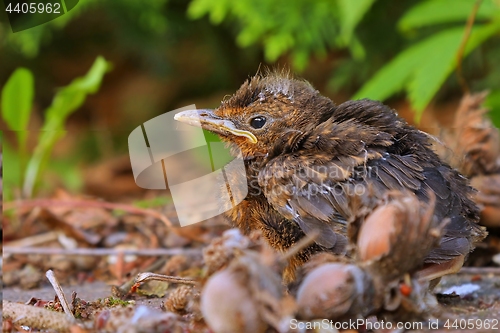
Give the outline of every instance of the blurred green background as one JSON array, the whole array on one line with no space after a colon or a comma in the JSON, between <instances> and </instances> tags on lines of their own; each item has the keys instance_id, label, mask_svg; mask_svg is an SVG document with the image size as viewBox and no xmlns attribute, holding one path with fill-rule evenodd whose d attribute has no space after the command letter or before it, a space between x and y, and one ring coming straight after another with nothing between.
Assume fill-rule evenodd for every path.
<instances>
[{"instance_id":1,"label":"blurred green background","mask_svg":"<svg viewBox=\"0 0 500 333\"><path fill-rule=\"evenodd\" d=\"M127 135L136 127L159 114L194 103L199 107L216 107L224 96L232 93L249 77L265 66L290 68L336 102L365 97L384 101L395 108L410 121L432 131L448 124L464 91L455 72L461 52L462 75L471 91L491 90L487 103L493 121L500 126L500 0L319 0L315 1L301 0L167 0L149 1L129 0L113 1L81 0L75 8L53 21L13 34L3 7L0 13L0 82L2 109L1 129L6 131L4 137L4 187L6 199L48 194L60 187L75 192L82 192L113 198L113 192L134 195L135 185L120 183L120 174L130 174L127 152ZM467 19L475 18L469 38L463 43ZM105 178L113 185L109 191L103 191Z\"/></svg>"}]
</instances>

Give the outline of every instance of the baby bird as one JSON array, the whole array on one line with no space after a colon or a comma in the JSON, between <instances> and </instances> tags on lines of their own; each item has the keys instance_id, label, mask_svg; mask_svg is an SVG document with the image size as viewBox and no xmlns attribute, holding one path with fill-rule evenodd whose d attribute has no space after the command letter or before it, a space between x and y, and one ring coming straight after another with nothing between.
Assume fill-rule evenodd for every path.
<instances>
[{"instance_id":1,"label":"baby bird","mask_svg":"<svg viewBox=\"0 0 500 333\"><path fill-rule=\"evenodd\" d=\"M196 110L180 112L174 118L179 121L189 123L197 119L202 128L217 134L222 140L237 146L243 157L247 173L248 194L244 200L226 213L230 220L245 233L258 229L275 249L285 251L314 229L320 232L314 243L290 260L285 279L293 281L295 268L305 262L313 254L324 251L340 254L346 253L348 223L354 216L350 203L354 200L374 206L362 208L373 209L378 199L382 200L389 191L409 192L421 201L428 202L431 191L435 200L434 219L438 222L449 219L439 244L428 253L423 264L427 265L421 275L430 280L458 271L469 253L487 233L478 224L478 209L471 199L472 189L465 178L441 160L431 149L428 135L409 125L392 110L379 102L366 99L346 102L337 106L328 98L323 96L306 81L295 79L285 73L271 73L266 75L257 75L246 81L233 96L225 100L214 110Z\"/></svg>"}]
</instances>

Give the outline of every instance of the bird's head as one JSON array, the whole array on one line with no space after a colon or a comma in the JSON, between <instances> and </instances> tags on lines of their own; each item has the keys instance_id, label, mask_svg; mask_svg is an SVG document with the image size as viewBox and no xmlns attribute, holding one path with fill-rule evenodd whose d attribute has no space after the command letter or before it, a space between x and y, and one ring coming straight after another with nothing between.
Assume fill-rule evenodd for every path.
<instances>
[{"instance_id":1,"label":"bird's head","mask_svg":"<svg viewBox=\"0 0 500 333\"><path fill-rule=\"evenodd\" d=\"M266 75L257 75L246 81L233 96L223 101L219 107L213 110L208 109L184 111L175 115L176 120L191 124L201 124L202 128L217 134L223 141L235 144L241 149L244 158L250 158L267 155L284 138L289 135L305 133L314 129L317 125L330 117L334 110L335 106L331 100L322 96L306 81L291 78L289 74L279 73L273 73Z\"/></svg>"}]
</instances>

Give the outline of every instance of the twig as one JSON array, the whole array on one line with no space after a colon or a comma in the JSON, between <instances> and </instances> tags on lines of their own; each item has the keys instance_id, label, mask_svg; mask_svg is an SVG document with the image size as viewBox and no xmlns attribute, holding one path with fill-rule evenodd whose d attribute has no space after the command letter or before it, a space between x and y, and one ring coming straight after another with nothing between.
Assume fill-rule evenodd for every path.
<instances>
[{"instance_id":1,"label":"twig","mask_svg":"<svg viewBox=\"0 0 500 333\"><path fill-rule=\"evenodd\" d=\"M4 203L4 209L6 210L19 208L24 209L35 207L65 206L91 208L101 208L115 210L122 210L129 213L134 214L151 216L162 221L169 227L174 229L176 228L170 220L164 215L157 211L149 209L145 209L125 204L109 203L111 202L88 200L63 200L41 199L36 199L34 200L24 200Z\"/></svg>"},{"instance_id":2,"label":"twig","mask_svg":"<svg viewBox=\"0 0 500 333\"><path fill-rule=\"evenodd\" d=\"M159 274L149 272L145 272L143 273L139 273L136 278L135 280L136 284L139 283L143 283L152 280L163 281L173 283L187 284L191 285L195 285L199 282L196 279L171 276Z\"/></svg>"},{"instance_id":3,"label":"twig","mask_svg":"<svg viewBox=\"0 0 500 333\"><path fill-rule=\"evenodd\" d=\"M463 75L462 61L465 50L466 45L471 33L476 16L482 0L476 0L476 1L468 18L467 21L461 43L457 52L457 69L456 71L459 82L462 87L464 94L468 94L470 90L466 81Z\"/></svg>"},{"instance_id":4,"label":"twig","mask_svg":"<svg viewBox=\"0 0 500 333\"><path fill-rule=\"evenodd\" d=\"M116 289L119 295L126 295L132 287L136 283L136 279L135 277L130 279ZM149 271L154 271L158 270L164 265L166 261L166 257L163 257L158 260L157 260L151 265L149 266L144 270Z\"/></svg>"},{"instance_id":5,"label":"twig","mask_svg":"<svg viewBox=\"0 0 500 333\"><path fill-rule=\"evenodd\" d=\"M36 307L28 305L15 303L3 300L3 311L2 315L3 319L11 319L15 324L28 326L32 329L55 330L58 332L69 332L73 322L65 314L58 312L48 310L44 308Z\"/></svg>"},{"instance_id":6,"label":"twig","mask_svg":"<svg viewBox=\"0 0 500 333\"><path fill-rule=\"evenodd\" d=\"M462 267L459 272L456 273L458 274L489 274L500 275L500 267Z\"/></svg>"},{"instance_id":7,"label":"twig","mask_svg":"<svg viewBox=\"0 0 500 333\"><path fill-rule=\"evenodd\" d=\"M197 255L201 254L201 249L174 248L166 249L159 248L157 249L120 249L94 248L96 249L88 248L65 249L55 248L33 247L22 248L6 246L2 248L4 254L31 254L54 255L76 255L99 256L117 255L122 254L126 255L149 256L162 256L185 255Z\"/></svg>"},{"instance_id":8,"label":"twig","mask_svg":"<svg viewBox=\"0 0 500 333\"><path fill-rule=\"evenodd\" d=\"M54 231L50 231L48 232L31 236L20 239L19 240L11 241L4 243L5 246L14 248L21 247L26 247L33 246L38 244L50 242L58 239L58 232Z\"/></svg>"},{"instance_id":9,"label":"twig","mask_svg":"<svg viewBox=\"0 0 500 333\"><path fill-rule=\"evenodd\" d=\"M74 316L71 310L69 303L68 303L64 293L61 286L57 280L52 270L48 270L46 273L47 278L51 284L67 316L73 319L74 319Z\"/></svg>"}]
</instances>

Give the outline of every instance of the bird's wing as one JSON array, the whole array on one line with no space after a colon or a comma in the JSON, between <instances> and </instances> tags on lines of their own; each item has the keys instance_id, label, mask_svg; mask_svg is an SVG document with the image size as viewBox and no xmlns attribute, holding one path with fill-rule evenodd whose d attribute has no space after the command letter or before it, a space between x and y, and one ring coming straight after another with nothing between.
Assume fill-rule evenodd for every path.
<instances>
[{"instance_id":1,"label":"bird's wing","mask_svg":"<svg viewBox=\"0 0 500 333\"><path fill-rule=\"evenodd\" d=\"M306 234L318 229L319 235L315 241L320 245L327 248L344 248L347 241L345 236L347 225L347 220L350 215L349 208L349 195L358 191L358 184L352 180L354 170L350 170L348 163L355 165L357 161L341 161L337 159L325 162L306 158L297 158L293 156L283 156L273 160L259 173L259 183L269 203L281 214L286 218L297 223Z\"/></svg>"},{"instance_id":2,"label":"bird's wing","mask_svg":"<svg viewBox=\"0 0 500 333\"><path fill-rule=\"evenodd\" d=\"M346 243L346 221L355 213L350 210L350 202L354 196L361 197L361 200L374 206L383 199L386 192L392 190L413 192L422 200L427 201L429 190L436 194L435 218L438 223L448 216L451 220L444 230L444 235L438 247L430 252L425 262L444 262L456 256L467 254L470 250L471 224L464 215L460 196L465 194L455 193L445 173L450 172L450 168L422 166L414 155L399 155L367 150L370 158L366 159L355 156L331 159L327 161L310 158L301 158L293 155L276 158L263 169L259 176L259 182L269 203L284 217L297 223L306 234L318 229L320 235L315 241L320 245L330 249Z\"/></svg>"},{"instance_id":3,"label":"bird's wing","mask_svg":"<svg viewBox=\"0 0 500 333\"><path fill-rule=\"evenodd\" d=\"M409 156L389 155L388 157L372 161L372 165L377 169L376 175L388 190L409 190L416 194L419 199L427 202L429 198L429 192L434 192L436 199L434 210L434 219L436 224L447 218L451 221L443 228L443 235L438 246L430 251L425 260L426 263L442 263L462 255L467 255L473 247L473 243L484 238L486 232L473 220L477 219L477 208L469 198L472 191L467 185L465 179L459 175L456 171L445 165L433 165L426 160L416 163L416 159ZM376 177L367 181L369 183L377 183Z\"/></svg>"},{"instance_id":4,"label":"bird's wing","mask_svg":"<svg viewBox=\"0 0 500 333\"><path fill-rule=\"evenodd\" d=\"M373 159L382 157L381 148L388 146L392 143L392 135L351 121L335 124L331 121L327 121L306 136L302 133L291 132L288 136L284 136L276 145L277 149L270 154L273 155L259 173L259 184L270 204L284 217L297 223L306 234L314 230L320 231L316 243L327 248L340 248L346 244L346 227L349 216L349 196L359 190L363 177L356 175L357 171L363 174L367 162ZM363 141L359 140L359 131L363 131ZM369 145L379 148L368 149ZM297 148L302 153L297 153Z\"/></svg>"}]
</instances>

